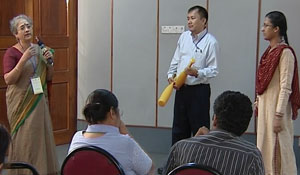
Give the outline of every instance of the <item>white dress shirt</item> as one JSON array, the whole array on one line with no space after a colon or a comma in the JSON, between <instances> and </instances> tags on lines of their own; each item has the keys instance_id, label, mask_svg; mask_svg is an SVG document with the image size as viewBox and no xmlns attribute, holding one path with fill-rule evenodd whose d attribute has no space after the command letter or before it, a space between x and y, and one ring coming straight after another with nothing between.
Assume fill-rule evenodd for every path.
<instances>
[{"instance_id":1,"label":"white dress shirt","mask_svg":"<svg viewBox=\"0 0 300 175\"><path fill-rule=\"evenodd\" d=\"M188 65L191 59L191 58L195 58L195 62L192 67L198 70L198 74L197 78L193 76L188 75L185 84L190 85L205 84L209 84L209 79L214 77L218 74L217 67L217 59L219 55L219 46L217 41L214 36L207 32L207 28L201 32L195 37L193 37L190 31L186 31L182 33L178 41L176 50L172 59L168 73L168 79L174 75L179 75Z\"/></svg>"}]
</instances>

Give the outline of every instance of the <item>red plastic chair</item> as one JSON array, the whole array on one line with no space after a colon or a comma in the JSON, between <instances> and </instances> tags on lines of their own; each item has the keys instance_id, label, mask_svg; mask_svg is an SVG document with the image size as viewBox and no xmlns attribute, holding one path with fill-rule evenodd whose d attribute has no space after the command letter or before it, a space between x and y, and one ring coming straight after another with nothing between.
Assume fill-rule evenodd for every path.
<instances>
[{"instance_id":1,"label":"red plastic chair","mask_svg":"<svg viewBox=\"0 0 300 175\"><path fill-rule=\"evenodd\" d=\"M109 153L103 149L98 147L93 146L90 146L86 147L82 147L75 150L70 153L66 158L63 163L61 171L61 175L85 175L83 174L90 175L125 175L125 174L119 162Z\"/></svg>"},{"instance_id":2,"label":"red plastic chair","mask_svg":"<svg viewBox=\"0 0 300 175\"><path fill-rule=\"evenodd\" d=\"M169 173L168 175L222 175L218 171L211 167L201 165L193 163L188 163L177 167L170 172Z\"/></svg>"}]
</instances>

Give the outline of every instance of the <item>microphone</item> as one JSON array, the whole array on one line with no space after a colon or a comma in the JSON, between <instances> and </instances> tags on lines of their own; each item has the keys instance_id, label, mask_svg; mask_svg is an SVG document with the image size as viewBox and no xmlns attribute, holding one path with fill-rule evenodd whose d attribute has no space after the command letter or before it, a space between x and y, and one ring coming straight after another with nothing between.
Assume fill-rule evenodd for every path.
<instances>
[{"instance_id":1,"label":"microphone","mask_svg":"<svg viewBox=\"0 0 300 175\"><path fill-rule=\"evenodd\" d=\"M48 50L45 46L43 42L37 37L36 36L37 43L41 49L43 54ZM53 61L52 57L47 59L47 64L52 65L53 65Z\"/></svg>"}]
</instances>

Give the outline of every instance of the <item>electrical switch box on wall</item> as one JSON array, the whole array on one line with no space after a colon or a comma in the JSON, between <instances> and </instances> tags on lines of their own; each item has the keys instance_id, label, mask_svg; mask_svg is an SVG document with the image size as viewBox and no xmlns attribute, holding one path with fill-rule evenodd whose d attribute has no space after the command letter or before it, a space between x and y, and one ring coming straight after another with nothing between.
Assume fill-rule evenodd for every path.
<instances>
[{"instance_id":1,"label":"electrical switch box on wall","mask_svg":"<svg viewBox=\"0 0 300 175\"><path fill-rule=\"evenodd\" d=\"M161 26L161 33L183 33L185 28L184 26Z\"/></svg>"}]
</instances>

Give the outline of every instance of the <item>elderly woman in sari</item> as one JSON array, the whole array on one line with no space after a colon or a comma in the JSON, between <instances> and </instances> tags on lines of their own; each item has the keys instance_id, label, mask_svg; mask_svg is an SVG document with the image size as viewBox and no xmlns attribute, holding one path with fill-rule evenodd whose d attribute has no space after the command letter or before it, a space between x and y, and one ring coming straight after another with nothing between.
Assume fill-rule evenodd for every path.
<instances>
[{"instance_id":1,"label":"elderly woman in sari","mask_svg":"<svg viewBox=\"0 0 300 175\"><path fill-rule=\"evenodd\" d=\"M3 58L4 80L8 86L6 92L7 115L10 126L12 138L12 146L9 150L8 159L10 161L23 161L34 165L40 174L46 175L54 174L58 174L59 168L55 150L55 145L48 103L47 88L47 81L51 80L53 73L53 64L47 64L47 60L53 56L49 50L44 52L42 52L38 45L32 43L33 31L32 20L28 17L24 15L20 15L13 18L10 22L10 29L13 35L16 37L17 43L11 47L7 49ZM14 170L13 174L24 174L29 173L26 171Z\"/></svg>"}]
</instances>

